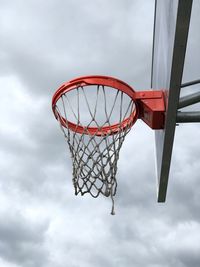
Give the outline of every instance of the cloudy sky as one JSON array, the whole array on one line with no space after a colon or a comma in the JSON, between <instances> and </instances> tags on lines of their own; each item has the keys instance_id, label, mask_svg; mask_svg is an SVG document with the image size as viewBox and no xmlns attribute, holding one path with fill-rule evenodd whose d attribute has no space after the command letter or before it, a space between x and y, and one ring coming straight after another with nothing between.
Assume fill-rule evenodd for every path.
<instances>
[{"instance_id":1,"label":"cloudy sky","mask_svg":"<svg viewBox=\"0 0 200 267\"><path fill-rule=\"evenodd\" d=\"M75 77L91 74L96 74L114 76L128 83L138 90L150 88L151 59L154 7L154 1L116 0L52 0L46 1L20 0L12 1L0 0L0 109L1 113L0 132L0 266L7 267L101 267L141 266L148 267L191 266L196 267L200 265L200 178L199 145L200 125L196 124L181 125L177 128L166 204L156 203L156 184L154 154L154 132L141 122L137 122L127 137L121 150L117 176L118 188L116 199L116 216L110 216L111 200L103 197L95 199L89 196L75 196L72 181L72 169L69 151L59 127L52 113L51 106L51 98L57 87L64 82ZM199 28L200 22L200 2L196 0L193 5L191 24L183 78L184 82L200 78ZM183 94L199 90L199 85L184 89Z\"/></svg>"}]
</instances>

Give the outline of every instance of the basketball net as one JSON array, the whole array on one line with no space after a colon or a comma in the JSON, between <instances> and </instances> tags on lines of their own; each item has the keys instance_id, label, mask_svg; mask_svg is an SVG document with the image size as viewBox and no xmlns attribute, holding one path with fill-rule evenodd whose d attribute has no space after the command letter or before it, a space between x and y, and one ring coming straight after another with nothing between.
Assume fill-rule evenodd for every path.
<instances>
[{"instance_id":1,"label":"basketball net","mask_svg":"<svg viewBox=\"0 0 200 267\"><path fill-rule=\"evenodd\" d=\"M117 187L116 172L117 174L117 164L119 157L119 152L126 135L130 130L133 123L133 117L130 115L134 113L135 105L133 99L128 96L123 92L117 89L102 85L87 85L77 85L76 88L69 92L64 92L59 98L55 107L55 113L68 144L71 154L73 170L73 183L76 195L88 193L95 198L101 194L112 199L112 205L111 214L115 215L114 206L114 197L116 193ZM71 126L73 120L74 127ZM115 126L113 129L113 121Z\"/></svg>"}]
</instances>

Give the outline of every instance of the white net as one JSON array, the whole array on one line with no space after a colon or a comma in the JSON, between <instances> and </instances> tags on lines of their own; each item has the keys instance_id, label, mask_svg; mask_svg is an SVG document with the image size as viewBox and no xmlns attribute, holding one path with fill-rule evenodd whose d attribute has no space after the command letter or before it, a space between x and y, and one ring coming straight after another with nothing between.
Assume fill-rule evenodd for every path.
<instances>
[{"instance_id":1,"label":"white net","mask_svg":"<svg viewBox=\"0 0 200 267\"><path fill-rule=\"evenodd\" d=\"M97 85L90 85L86 86L80 86L73 90L62 95L56 104L56 111L59 115L60 125L69 146L71 154L73 166L73 182L75 190L75 194L81 194L90 193L92 197L97 197L101 194L112 199L112 207L111 214L114 214L114 195L116 194L117 184L116 178L117 164L119 157L119 152L126 135L129 132L132 125L132 121L128 119L134 111L136 107L134 101L127 95L120 91L107 86ZM72 129L69 125L71 122L77 126ZM65 121L65 128L61 122L62 117ZM117 131L113 129L112 125L117 125ZM124 120L127 120L126 126L122 125ZM79 127L81 127L81 132Z\"/></svg>"}]
</instances>

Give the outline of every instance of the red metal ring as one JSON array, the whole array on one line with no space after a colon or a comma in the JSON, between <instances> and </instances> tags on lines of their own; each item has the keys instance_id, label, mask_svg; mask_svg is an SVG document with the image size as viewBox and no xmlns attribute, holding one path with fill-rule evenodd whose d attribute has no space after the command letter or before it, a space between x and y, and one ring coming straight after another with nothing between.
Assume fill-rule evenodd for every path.
<instances>
[{"instance_id":1,"label":"red metal ring","mask_svg":"<svg viewBox=\"0 0 200 267\"><path fill-rule=\"evenodd\" d=\"M114 134L120 131L131 127L135 123L137 119L139 114L139 110L137 104L135 100L135 93L134 89L127 84L122 81L112 77L106 76L84 76L72 80L63 84L61 87L59 87L53 96L52 101L52 108L55 116L57 120L61 122L62 126L70 128L72 131L77 132L81 134L83 133L93 135L102 136L100 135ZM59 114L56 109L56 104L57 102L63 94L77 88L79 86L86 86L88 85L99 85L111 87L118 90L123 92L129 96L134 102L135 108L131 115L120 123L117 123L110 126L105 126L100 128L94 127L84 127L80 126L68 121Z\"/></svg>"}]
</instances>

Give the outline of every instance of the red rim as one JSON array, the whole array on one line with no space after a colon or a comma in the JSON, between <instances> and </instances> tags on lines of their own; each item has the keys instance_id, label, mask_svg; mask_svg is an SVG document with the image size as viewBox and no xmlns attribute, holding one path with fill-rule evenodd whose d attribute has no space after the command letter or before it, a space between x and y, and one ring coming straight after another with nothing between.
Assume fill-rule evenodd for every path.
<instances>
[{"instance_id":1,"label":"red rim","mask_svg":"<svg viewBox=\"0 0 200 267\"><path fill-rule=\"evenodd\" d=\"M52 108L56 119L60 121L63 126L70 129L75 132L82 134L87 134L100 136L110 134L108 135L114 134L127 128L130 128L136 121L138 117L138 109L137 104L135 101L135 93L134 89L127 84L122 81L112 77L104 76L84 76L72 80L63 84L61 87L59 87L53 96L52 101ZM62 95L72 90L77 88L77 86L86 86L89 85L101 85L111 87L121 91L128 95L134 102L135 106L134 110L128 118L124 119L121 123L117 123L110 126L105 126L100 128L94 127L83 127L68 121L60 115L56 109L56 102L60 99Z\"/></svg>"}]
</instances>

